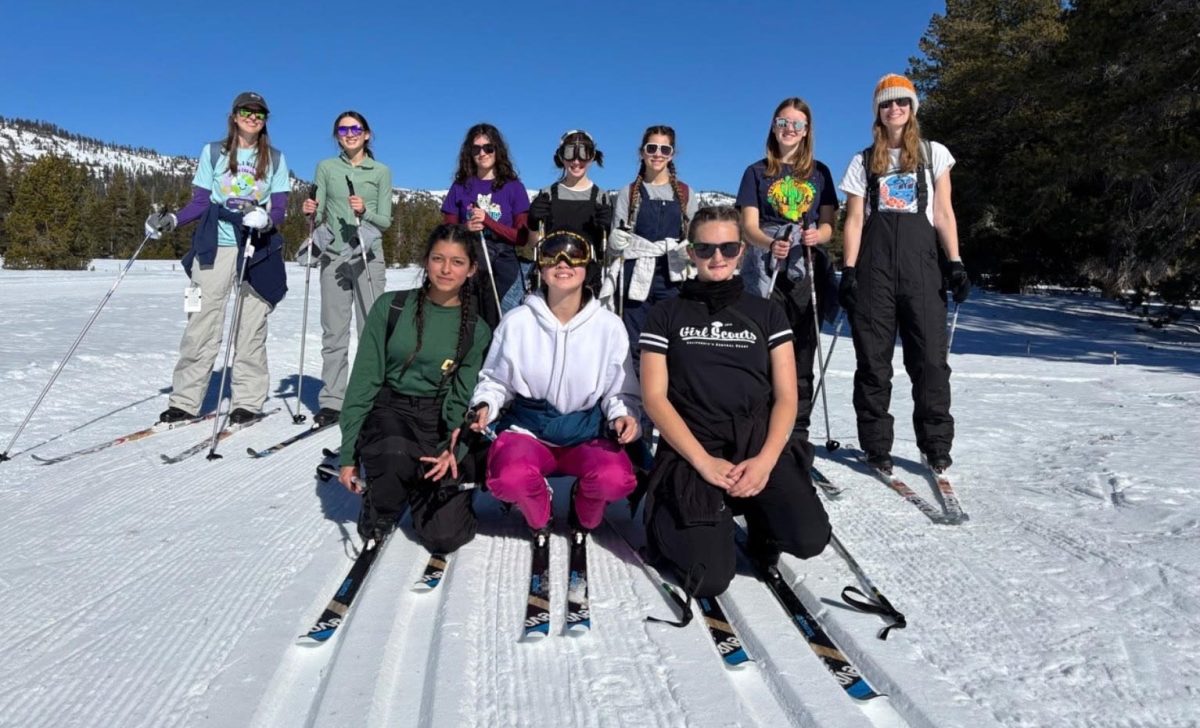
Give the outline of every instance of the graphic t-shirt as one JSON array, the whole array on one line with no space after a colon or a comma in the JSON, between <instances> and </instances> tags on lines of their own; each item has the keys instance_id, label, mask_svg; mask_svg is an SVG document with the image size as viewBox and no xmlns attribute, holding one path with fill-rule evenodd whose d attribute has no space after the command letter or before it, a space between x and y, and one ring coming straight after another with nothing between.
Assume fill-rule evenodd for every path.
<instances>
[{"instance_id":1,"label":"graphic t-shirt","mask_svg":"<svg viewBox=\"0 0 1200 728\"><path fill-rule=\"evenodd\" d=\"M238 148L236 172L232 174L228 168L228 154L219 155L215 168L209 165L211 144L204 146L192 185L210 190L210 201L237 211L241 203L267 206L271 194L290 191L287 162L281 152L278 170L268 168L266 179L255 179L257 154L255 149ZM236 236L232 223L220 221L218 227L218 246L236 246Z\"/></svg>"},{"instance_id":2,"label":"graphic t-shirt","mask_svg":"<svg viewBox=\"0 0 1200 728\"><path fill-rule=\"evenodd\" d=\"M738 208L755 207L759 210L760 227L776 226L798 223L805 226L818 221L820 206L829 205L836 209L838 204L831 174L827 166L819 161L814 160L812 171L806 179L800 179L794 175L792 165L782 165L780 173L769 178L766 174L766 158L749 166L744 172L735 203Z\"/></svg>"},{"instance_id":3,"label":"graphic t-shirt","mask_svg":"<svg viewBox=\"0 0 1200 728\"><path fill-rule=\"evenodd\" d=\"M879 176L879 212L911 214L918 211L917 184L916 172L899 172L899 149L890 149L890 170ZM934 186L937 180L954 165L955 160L946 147L933 140L930 144L932 160L925 170L925 177L928 188L928 203L926 207L926 215L931 225L933 224ZM847 194L867 198L867 176L861 152L852 158L839 187ZM876 210L865 209L866 217Z\"/></svg>"},{"instance_id":4,"label":"graphic t-shirt","mask_svg":"<svg viewBox=\"0 0 1200 728\"><path fill-rule=\"evenodd\" d=\"M492 180L482 180L476 177L470 177L462 184L456 184L451 187L442 205L441 213L458 215L458 223L465 223L469 218L473 207L482 208L491 219L505 226L514 227L515 216L527 212L529 208L529 197L525 187L519 180L512 180L506 183L498 190L492 190Z\"/></svg>"},{"instance_id":5,"label":"graphic t-shirt","mask_svg":"<svg viewBox=\"0 0 1200 728\"><path fill-rule=\"evenodd\" d=\"M693 431L704 424L752 414L771 402L770 350L793 339L793 332L782 307L775 302L744 293L737 301L713 315L705 303L678 297L658 303L651 309L638 343L640 351L666 354L669 373L668 398Z\"/></svg>"}]
</instances>

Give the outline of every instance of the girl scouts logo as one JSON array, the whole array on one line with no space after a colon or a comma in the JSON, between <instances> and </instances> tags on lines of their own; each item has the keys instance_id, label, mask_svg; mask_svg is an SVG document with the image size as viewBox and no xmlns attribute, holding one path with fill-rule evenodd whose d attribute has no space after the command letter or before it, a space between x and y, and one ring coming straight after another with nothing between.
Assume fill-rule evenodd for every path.
<instances>
[{"instance_id":1,"label":"girl scouts logo","mask_svg":"<svg viewBox=\"0 0 1200 728\"><path fill-rule=\"evenodd\" d=\"M815 187L809 179L799 183L790 175L779 179L772 183L767 192L768 201L776 212L787 220L798 221L811 207L816 195Z\"/></svg>"},{"instance_id":2,"label":"girl scouts logo","mask_svg":"<svg viewBox=\"0 0 1200 728\"><path fill-rule=\"evenodd\" d=\"M758 337L750 330L737 331L727 330L730 324L719 321L713 321L710 325L700 328L685 326L679 330L680 339L685 342L693 342L702 345L729 348L746 348L757 341Z\"/></svg>"}]
</instances>

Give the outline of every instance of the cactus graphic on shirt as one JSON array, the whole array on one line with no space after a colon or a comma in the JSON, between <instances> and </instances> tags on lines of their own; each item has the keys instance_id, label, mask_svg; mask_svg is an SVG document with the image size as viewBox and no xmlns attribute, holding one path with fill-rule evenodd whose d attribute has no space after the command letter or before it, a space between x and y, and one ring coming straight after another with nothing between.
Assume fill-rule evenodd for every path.
<instances>
[{"instance_id":1,"label":"cactus graphic on shirt","mask_svg":"<svg viewBox=\"0 0 1200 728\"><path fill-rule=\"evenodd\" d=\"M484 210L487 215L494 221L499 221L501 217L502 213L500 205L492 202L492 193L477 195L476 206Z\"/></svg>"},{"instance_id":2,"label":"cactus graphic on shirt","mask_svg":"<svg viewBox=\"0 0 1200 728\"><path fill-rule=\"evenodd\" d=\"M782 217L791 221L799 221L810 209L815 199L816 193L815 187L811 181L807 180L799 182L793 177L789 175L777 180L770 185L767 192L767 198L773 209Z\"/></svg>"}]
</instances>

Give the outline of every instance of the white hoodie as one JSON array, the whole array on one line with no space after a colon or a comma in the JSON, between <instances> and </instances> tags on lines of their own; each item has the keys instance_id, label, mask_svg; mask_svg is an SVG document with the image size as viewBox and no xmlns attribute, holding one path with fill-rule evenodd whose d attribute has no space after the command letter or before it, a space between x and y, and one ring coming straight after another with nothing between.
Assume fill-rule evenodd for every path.
<instances>
[{"instance_id":1,"label":"white hoodie","mask_svg":"<svg viewBox=\"0 0 1200 728\"><path fill-rule=\"evenodd\" d=\"M627 330L619 318L593 298L565 325L551 312L540 292L526 296L523 304L504 315L493 336L491 347L481 370L471 401L472 406L481 403L489 405L489 422L496 421L502 408L516 396L545 400L563 414L590 409L599 401L606 420L624 416L640 417L641 399L637 381L633 374Z\"/></svg>"}]
</instances>

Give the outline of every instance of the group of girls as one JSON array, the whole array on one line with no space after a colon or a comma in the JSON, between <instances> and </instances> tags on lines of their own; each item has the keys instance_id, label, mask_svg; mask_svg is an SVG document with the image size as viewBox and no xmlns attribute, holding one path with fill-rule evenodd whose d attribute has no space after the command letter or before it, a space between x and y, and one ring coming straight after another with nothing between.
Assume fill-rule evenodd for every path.
<instances>
[{"instance_id":1,"label":"group of girls","mask_svg":"<svg viewBox=\"0 0 1200 728\"><path fill-rule=\"evenodd\" d=\"M333 128L341 153L317 167L318 196L303 208L323 221L325 243L321 255L325 369L318 423L341 420L341 483L358 493L360 468L370 483L359 524L363 538L378 538L407 506L419 539L433 551L452 552L475 535L473 492L462 484L485 484L494 496L517 507L531 530L544 539L552 524L550 475L574 476L568 526L585 534L600 523L606 504L638 491L645 496L644 519L650 551L695 596L722 593L734 575L734 515L745 515L752 557L770 563L783 551L805 559L823 550L831 528L809 477L813 453L808 437L819 321L835 318L839 301L851 321L857 360L854 394L860 441L873 465L890 467L893 422L889 414L892 342L899 331L916 402L913 416L921 451L937 467L948 467L952 435L944 323L947 287L961 302L970 285L958 254L949 178L953 159L944 146L920 140L915 89L905 77L888 75L875 88L872 144L852 160L840 187L848 195L844 271L839 285L822 245L831 239L837 202L829 169L813 157L813 112L801 98L784 99L769 119L765 157L746 168L734 207L702 207L675 173L676 137L670 126L651 126L642 137L639 172L611 206L587 173L605 158L588 131L563 133L553 158L563 176L530 201L499 130L487 123L470 127L461 145L454 181L423 251L424 282L414 292L384 292L378 233L390 223L390 172L369 153L370 126L357 112L340 114ZM223 155L235 147L249 170L264 157L266 103L247 104L244 93L235 103ZM210 184L202 156L196 191L236 228L224 205L225 185ZM360 344L347 387L345 358L351 307L359 323ZM635 447L651 427L661 435L651 463ZM234 401L261 408L235 367ZM536 242L535 260L528 276L515 249ZM199 401L172 397L185 417L196 416ZM275 189L265 182L253 186L256 205ZM950 273L939 268L939 241ZM247 117L260 128L242 129Z\"/></svg>"}]
</instances>

